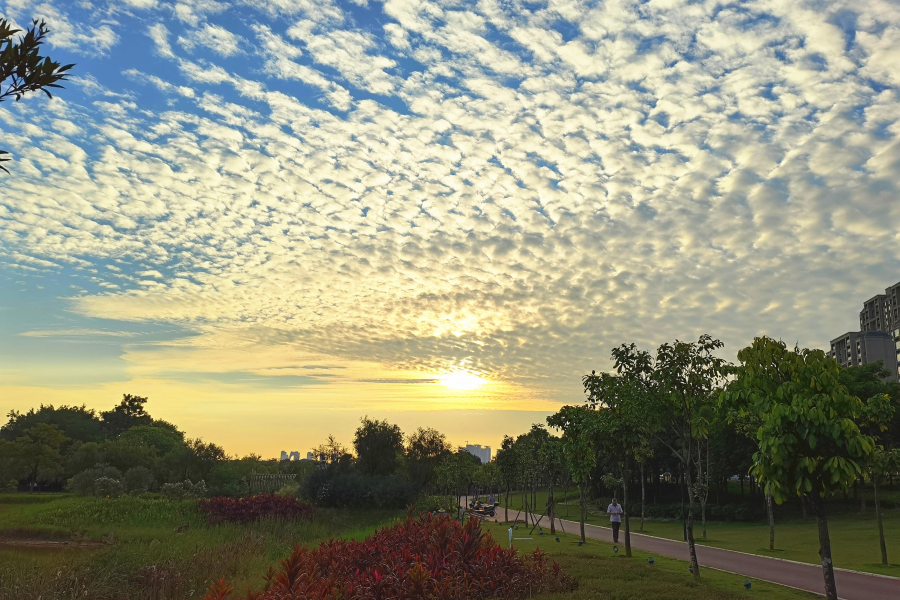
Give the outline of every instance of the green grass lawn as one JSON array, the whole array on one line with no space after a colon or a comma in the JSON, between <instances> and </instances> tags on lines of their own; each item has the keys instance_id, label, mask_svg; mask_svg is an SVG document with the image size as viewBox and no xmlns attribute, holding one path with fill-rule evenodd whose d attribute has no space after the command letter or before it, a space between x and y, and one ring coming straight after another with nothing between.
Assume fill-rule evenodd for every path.
<instances>
[{"instance_id":1,"label":"green grass lawn","mask_svg":"<svg viewBox=\"0 0 900 600\"><path fill-rule=\"evenodd\" d=\"M877 526L873 507L870 503L865 517L845 506L836 507L834 515L829 517L829 529L835 567L900 577L900 509L895 508L883 510L883 521L890 565L881 566ZM776 549L773 553L768 550L769 531L768 524L763 522L745 523L707 522L707 539L703 540L698 517L695 527L695 539L697 543L721 548L809 563L818 564L818 533L815 519L780 519L776 505ZM682 521L657 521L645 520L644 534L676 540L683 540ZM557 505L557 515L565 519L567 507L571 521L578 521L577 493L569 490L569 507L563 504ZM594 504L587 519L588 523L608 526L609 518ZM510 496L510 520L521 506L521 495ZM547 491L537 493L537 506L545 507ZM639 532L639 518L632 516L631 523L634 532ZM556 502L563 502L563 494L559 494ZM504 515L502 508L497 516L502 519Z\"/></svg>"},{"instance_id":2,"label":"green grass lawn","mask_svg":"<svg viewBox=\"0 0 900 600\"><path fill-rule=\"evenodd\" d=\"M239 590L261 587L266 569L288 555L295 544L312 544L332 537L362 538L401 516L399 511L370 510L364 511L318 510L313 520L296 522L264 521L248 525L227 525L207 526L194 501L147 500L130 497L106 499L57 496L41 503L14 504L7 498L0 498L0 538L12 539L72 540L98 541L112 533L116 543L96 549L41 549L0 546L0 600L11 599L21 600L84 597L102 599L165 598L197 598L202 596L211 581L226 577ZM174 529L188 524L186 532L176 534Z\"/></svg>"},{"instance_id":3,"label":"green grass lawn","mask_svg":"<svg viewBox=\"0 0 900 600\"><path fill-rule=\"evenodd\" d=\"M521 528L514 533L518 537L534 537L532 541L514 540L515 547L523 552L532 552L537 546L559 563L563 569L575 579L578 588L569 594L544 594L534 597L540 600L564 599L645 600L735 600L748 598L771 600L814 600L822 596L751 579L752 589L748 592L744 587L745 577L708 569L701 569L701 583L695 582L686 562L654 555L654 566L647 564L650 554L638 551L629 559L612 554L612 544L591 540L583 546L577 546L577 536L561 534L558 544L551 536L531 536ZM507 545L508 527L503 524L486 523L484 526L500 544Z\"/></svg>"},{"instance_id":4,"label":"green grass lawn","mask_svg":"<svg viewBox=\"0 0 900 600\"><path fill-rule=\"evenodd\" d=\"M360 539L401 517L397 511L353 511L319 510L313 522L262 522L250 525L206 526L194 501L143 500L138 498L102 499L59 496L39 501L22 499L27 503L14 503L15 498L0 497L0 538L100 540L112 533L117 543L97 549L0 550L0 599L35 600L39 598L154 599L201 598L210 581L224 576L240 590L260 587L267 567L288 555L294 544L312 544L331 537ZM649 555L638 551L631 560L613 556L610 544L593 540L579 548L576 537L562 534L558 543L548 536L514 542L520 551L531 551L540 544L577 581L578 587L572 594L538 596L544 600L558 597L621 600L735 600L749 598L780 600L810 600L815 596L755 580L750 594L742 587L745 578L704 568L702 582L695 583L684 562L657 556L653 567L646 562ZM485 526L499 543L506 544L507 526L485 522ZM187 532L175 534L176 527L188 524Z\"/></svg>"}]
</instances>

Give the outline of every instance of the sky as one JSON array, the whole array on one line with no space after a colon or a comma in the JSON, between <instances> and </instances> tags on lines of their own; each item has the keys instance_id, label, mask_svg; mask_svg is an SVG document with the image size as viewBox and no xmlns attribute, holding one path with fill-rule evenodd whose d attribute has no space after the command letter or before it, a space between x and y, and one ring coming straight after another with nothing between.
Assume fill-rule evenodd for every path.
<instances>
[{"instance_id":1,"label":"sky","mask_svg":"<svg viewBox=\"0 0 900 600\"><path fill-rule=\"evenodd\" d=\"M11 174L0 176L0 412L51 403L109 409L126 393L148 396L148 411L236 454L307 450L332 433L348 445L361 416L386 418L410 432L419 426L436 427L453 442L497 445L504 434L519 434L562 405L582 402L581 375L610 368L610 349L626 342L647 348L708 333L722 340L726 359L763 333L803 347L827 347L829 340L857 327L861 303L900 280L900 5L882 0L568 2L377 0L0 0L0 14L20 26L44 18L52 30L45 50L57 61L75 64L72 80L51 100L39 95L0 104L0 148L12 152Z\"/></svg>"}]
</instances>

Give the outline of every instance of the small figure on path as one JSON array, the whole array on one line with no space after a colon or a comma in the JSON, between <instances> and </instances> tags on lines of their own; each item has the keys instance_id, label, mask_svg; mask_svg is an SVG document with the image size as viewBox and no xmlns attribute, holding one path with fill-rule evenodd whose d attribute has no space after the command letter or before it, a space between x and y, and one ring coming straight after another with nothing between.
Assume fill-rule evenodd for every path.
<instances>
[{"instance_id":1,"label":"small figure on path","mask_svg":"<svg viewBox=\"0 0 900 600\"><path fill-rule=\"evenodd\" d=\"M495 499L493 494L491 494L489 498L489 504L490 506L494 506L495 504Z\"/></svg>"},{"instance_id":2,"label":"small figure on path","mask_svg":"<svg viewBox=\"0 0 900 600\"><path fill-rule=\"evenodd\" d=\"M617 499L613 498L607 509L607 513L609 514L613 533L613 539L614 543L619 543L618 535L621 524L621 518L624 512L621 506L617 503Z\"/></svg>"}]
</instances>

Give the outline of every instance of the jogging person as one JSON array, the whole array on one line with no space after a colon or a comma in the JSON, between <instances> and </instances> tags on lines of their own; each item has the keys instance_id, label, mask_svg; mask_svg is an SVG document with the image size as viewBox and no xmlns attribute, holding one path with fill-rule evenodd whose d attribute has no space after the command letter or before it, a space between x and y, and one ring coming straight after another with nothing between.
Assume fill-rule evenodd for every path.
<instances>
[{"instance_id":1,"label":"jogging person","mask_svg":"<svg viewBox=\"0 0 900 600\"><path fill-rule=\"evenodd\" d=\"M618 536L621 523L621 517L624 512L621 505L617 504L617 499L613 498L607 509L607 512L610 516L610 520L613 533L613 540L617 545L619 542Z\"/></svg>"}]
</instances>

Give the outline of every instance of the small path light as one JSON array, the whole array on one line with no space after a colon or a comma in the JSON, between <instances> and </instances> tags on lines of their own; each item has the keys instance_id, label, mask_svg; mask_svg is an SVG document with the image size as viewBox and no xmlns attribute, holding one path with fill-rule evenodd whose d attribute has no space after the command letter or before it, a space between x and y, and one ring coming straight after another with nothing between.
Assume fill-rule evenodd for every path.
<instances>
[{"instance_id":1,"label":"small path light","mask_svg":"<svg viewBox=\"0 0 900 600\"><path fill-rule=\"evenodd\" d=\"M584 543L583 541L579 541L578 544L578 546L582 546Z\"/></svg>"},{"instance_id":2,"label":"small path light","mask_svg":"<svg viewBox=\"0 0 900 600\"><path fill-rule=\"evenodd\" d=\"M651 566L653 566L655 562L653 557L652 556L648 558L648 564Z\"/></svg>"},{"instance_id":3,"label":"small path light","mask_svg":"<svg viewBox=\"0 0 900 600\"><path fill-rule=\"evenodd\" d=\"M690 564L689 567L689 572L693 574L694 570L693 569L693 564Z\"/></svg>"},{"instance_id":4,"label":"small path light","mask_svg":"<svg viewBox=\"0 0 900 600\"><path fill-rule=\"evenodd\" d=\"M613 550L614 554L617 554L619 549L618 550L618 546L613 546Z\"/></svg>"},{"instance_id":5,"label":"small path light","mask_svg":"<svg viewBox=\"0 0 900 600\"><path fill-rule=\"evenodd\" d=\"M748 591L751 590L751 583L748 578L748 580L745 580L744 585L744 586Z\"/></svg>"},{"instance_id":6,"label":"small path light","mask_svg":"<svg viewBox=\"0 0 900 600\"><path fill-rule=\"evenodd\" d=\"M556 536L555 539L556 542L560 542L560 540L559 536Z\"/></svg>"}]
</instances>

